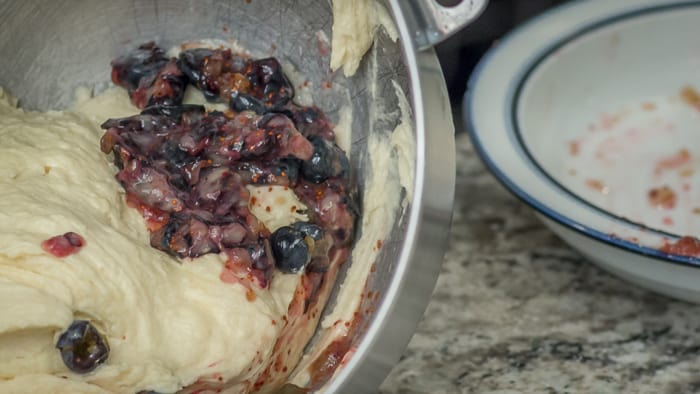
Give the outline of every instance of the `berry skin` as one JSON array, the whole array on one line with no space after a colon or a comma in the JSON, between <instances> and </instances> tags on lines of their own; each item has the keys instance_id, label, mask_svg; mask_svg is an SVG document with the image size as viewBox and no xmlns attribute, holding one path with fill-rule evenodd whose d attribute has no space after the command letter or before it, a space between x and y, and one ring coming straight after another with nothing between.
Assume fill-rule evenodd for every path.
<instances>
[{"instance_id":1,"label":"berry skin","mask_svg":"<svg viewBox=\"0 0 700 394\"><path fill-rule=\"evenodd\" d=\"M278 229L270 236L270 243L276 267L281 271L285 273L295 273L299 272L305 267L309 260L309 247L305 241L305 234L292 227L286 226Z\"/></svg>"},{"instance_id":2,"label":"berry skin","mask_svg":"<svg viewBox=\"0 0 700 394\"><path fill-rule=\"evenodd\" d=\"M237 91L233 91L230 98L229 105L232 110L237 112L248 111L252 111L258 114L263 114L266 112L266 108L263 102L252 96L247 94L241 93Z\"/></svg>"},{"instance_id":3,"label":"berry skin","mask_svg":"<svg viewBox=\"0 0 700 394\"><path fill-rule=\"evenodd\" d=\"M54 256L62 258L79 252L80 250L86 243L82 236L74 232L67 232L67 233L53 237L42 242L41 247L47 252Z\"/></svg>"},{"instance_id":4,"label":"berry skin","mask_svg":"<svg viewBox=\"0 0 700 394\"><path fill-rule=\"evenodd\" d=\"M314 152L310 159L302 163L302 175L308 180L315 183L319 183L323 182L329 178L344 176L348 172L349 162L343 151L337 146L329 142L318 136L310 136L309 141L313 144Z\"/></svg>"},{"instance_id":5,"label":"berry skin","mask_svg":"<svg viewBox=\"0 0 700 394\"><path fill-rule=\"evenodd\" d=\"M55 347L60 350L62 359L67 368L76 373L83 374L90 372L106 361L109 355L109 347L106 340L90 322L83 320L75 320L59 337Z\"/></svg>"}]
</instances>

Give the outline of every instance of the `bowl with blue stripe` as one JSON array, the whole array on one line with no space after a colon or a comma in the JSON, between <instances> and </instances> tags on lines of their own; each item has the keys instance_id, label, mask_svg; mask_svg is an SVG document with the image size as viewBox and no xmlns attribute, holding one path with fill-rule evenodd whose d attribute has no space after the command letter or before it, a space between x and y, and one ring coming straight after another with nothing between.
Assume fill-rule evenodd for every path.
<instances>
[{"instance_id":1,"label":"bowl with blue stripe","mask_svg":"<svg viewBox=\"0 0 700 394\"><path fill-rule=\"evenodd\" d=\"M486 166L507 189L533 208L546 225L592 261L615 274L654 291L685 300L700 302L700 197L700 40L700 1L592 0L566 3L526 23L499 41L483 58L471 76L463 105L465 124L474 145Z\"/></svg>"}]
</instances>

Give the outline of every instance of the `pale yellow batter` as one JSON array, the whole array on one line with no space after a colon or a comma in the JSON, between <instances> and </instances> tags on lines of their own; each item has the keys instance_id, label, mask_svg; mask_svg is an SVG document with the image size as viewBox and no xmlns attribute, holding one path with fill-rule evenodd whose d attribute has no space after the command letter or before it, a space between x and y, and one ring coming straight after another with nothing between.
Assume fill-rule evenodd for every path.
<instances>
[{"instance_id":1,"label":"pale yellow batter","mask_svg":"<svg viewBox=\"0 0 700 394\"><path fill-rule=\"evenodd\" d=\"M285 314L300 276L275 274L269 290L257 291L256 299L250 302L242 285L221 282L220 277L225 259L213 254L191 261L178 261L151 247L144 221L137 211L125 205L122 187L113 178L115 171L108 156L100 152L101 120L135 113L124 91L114 89L97 98L79 103L76 112L27 113L15 107L13 100L0 90L0 287L0 392L99 392L103 389L115 392L133 393L140 390L173 392L198 380L242 382L237 388L246 389L245 382L260 373L280 332L281 324L274 324ZM88 319L107 337L111 350L108 361L90 374L81 375L70 372L64 365L54 345L59 334L75 319ZM86 244L79 253L58 259L42 250L41 241L70 230L84 236ZM294 204L300 204L290 191L275 188L271 200L294 198ZM284 203L278 212L272 212L269 218L277 218L273 228L290 211Z\"/></svg>"}]
</instances>

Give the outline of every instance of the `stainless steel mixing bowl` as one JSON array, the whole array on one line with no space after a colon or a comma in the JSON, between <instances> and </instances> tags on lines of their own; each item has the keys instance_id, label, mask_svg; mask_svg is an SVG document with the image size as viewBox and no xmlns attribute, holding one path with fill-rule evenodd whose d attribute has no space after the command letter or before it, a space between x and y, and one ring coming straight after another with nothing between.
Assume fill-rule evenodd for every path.
<instances>
[{"instance_id":1,"label":"stainless steel mixing bowl","mask_svg":"<svg viewBox=\"0 0 700 394\"><path fill-rule=\"evenodd\" d=\"M115 1L111 0L63 0L29 1L0 0L0 84L20 99L21 106L31 109L54 109L68 107L78 86L105 86L109 79L109 61L138 44L155 39L164 47L202 38L234 39L254 54L276 56L296 69L315 86L313 101L337 121L339 107L352 106L353 114L351 159L355 183L361 191L369 169L366 142L367 132L390 132L398 121L397 100L391 81L396 80L406 92L413 110L414 140L416 149L413 200L397 217L389 239L384 240L376 271L369 279L369 290L381 294L354 341L355 354L326 387L329 392L365 393L375 391L402 353L426 307L441 266L451 215L455 173L453 128L450 107L441 70L434 53L429 47L477 16L486 1L466 0L459 7L445 8L433 0L414 1L394 0L386 2L401 36L397 44L381 31L372 50L365 58L356 76L349 78L329 70L327 53L317 31L331 37L331 5L328 0L232 1L194 0ZM370 127L370 120L379 108L388 109L383 119ZM327 81L332 82L332 89L319 88Z\"/></svg>"}]
</instances>

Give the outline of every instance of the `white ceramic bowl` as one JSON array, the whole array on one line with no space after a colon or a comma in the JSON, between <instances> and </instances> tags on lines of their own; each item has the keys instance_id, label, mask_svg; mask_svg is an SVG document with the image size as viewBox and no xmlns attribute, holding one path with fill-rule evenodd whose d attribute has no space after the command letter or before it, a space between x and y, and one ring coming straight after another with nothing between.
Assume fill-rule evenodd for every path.
<instances>
[{"instance_id":1,"label":"white ceramic bowl","mask_svg":"<svg viewBox=\"0 0 700 394\"><path fill-rule=\"evenodd\" d=\"M489 168L506 187L539 212L545 223L562 238L602 267L645 287L681 299L700 302L700 258L666 253L664 248L684 235L700 236L700 93L700 1L591 0L569 3L527 23L497 44L484 58L471 78L464 104L465 118L475 146Z\"/></svg>"}]
</instances>

